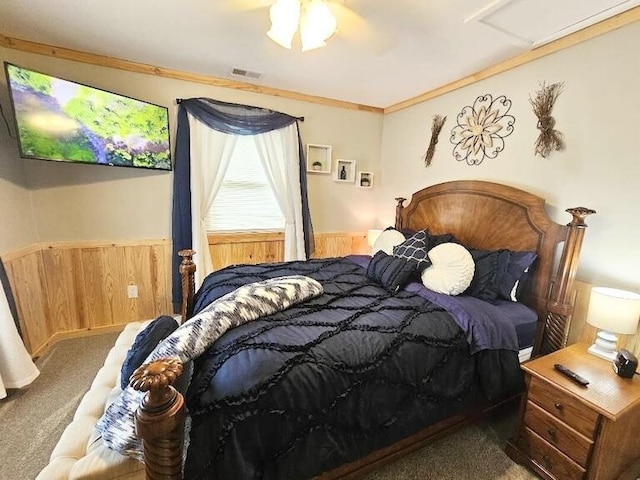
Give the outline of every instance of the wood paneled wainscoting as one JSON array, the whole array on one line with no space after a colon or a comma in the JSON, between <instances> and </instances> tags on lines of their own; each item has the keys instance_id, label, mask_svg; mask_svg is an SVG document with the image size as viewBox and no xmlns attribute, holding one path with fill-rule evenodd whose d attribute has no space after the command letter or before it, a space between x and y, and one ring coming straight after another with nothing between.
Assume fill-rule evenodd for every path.
<instances>
[{"instance_id":1,"label":"wood paneled wainscoting","mask_svg":"<svg viewBox=\"0 0 640 480\"><path fill-rule=\"evenodd\" d=\"M171 242L165 239L115 242L87 242L36 244L1 256L16 300L23 338L28 351L34 356L39 356L56 341L67 338L121 330L126 323L154 318L162 314L172 314L171 293ZM283 261L283 234L278 232L240 234L213 234L209 236L209 246L215 270L234 264ZM315 233L315 258L324 258L369 253L366 232ZM576 281L570 299L575 306L567 339L569 344L579 341L592 342L596 332L594 328L585 323L591 287L588 283ZM626 347L640 357L640 330L636 336L621 336L620 348ZM128 289L130 285L136 285L138 294L137 298L129 298Z\"/></svg>"},{"instance_id":2,"label":"wood paneled wainscoting","mask_svg":"<svg viewBox=\"0 0 640 480\"><path fill-rule=\"evenodd\" d=\"M248 234L216 234L210 233L208 237L211 256L214 269L218 270L229 265L242 263L251 264L284 261L284 234L280 232L257 232ZM342 256L353 254L368 254L370 250L368 246L366 232L334 232L330 233L314 233L315 247L313 258L326 258Z\"/></svg>"},{"instance_id":3,"label":"wood paneled wainscoting","mask_svg":"<svg viewBox=\"0 0 640 480\"><path fill-rule=\"evenodd\" d=\"M21 330L26 347L33 357L39 356L51 345L60 339L121 330L126 323L154 318L162 314L172 314L171 293L171 241L166 239L113 242L75 242L39 243L2 255L17 306ZM232 264L283 261L283 233L249 233L211 235L209 244L215 270ZM316 233L316 258L340 256L368 252L366 232ZM129 298L128 287L136 285L138 294L137 298Z\"/></svg>"},{"instance_id":4,"label":"wood paneled wainscoting","mask_svg":"<svg viewBox=\"0 0 640 480\"><path fill-rule=\"evenodd\" d=\"M89 334L120 330L124 324L134 321L152 318L162 314L171 314L170 289L171 253L169 240L155 240L120 242L96 242L37 244L2 256L16 302L23 339L28 351L34 356L39 356L52 344L61 339ZM137 286L137 298L129 298L128 286Z\"/></svg>"}]
</instances>

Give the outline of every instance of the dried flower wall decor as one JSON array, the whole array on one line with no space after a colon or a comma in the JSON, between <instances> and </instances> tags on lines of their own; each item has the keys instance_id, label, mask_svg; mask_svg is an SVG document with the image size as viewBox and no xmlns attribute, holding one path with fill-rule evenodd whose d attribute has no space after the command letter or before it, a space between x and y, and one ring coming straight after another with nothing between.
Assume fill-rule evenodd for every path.
<instances>
[{"instance_id":1,"label":"dried flower wall decor","mask_svg":"<svg viewBox=\"0 0 640 480\"><path fill-rule=\"evenodd\" d=\"M536 94L535 98L528 99L533 108L534 113L538 119L537 128L541 131L535 143L535 155L540 155L544 158L548 157L553 151L561 151L565 149L565 144L562 133L554 129L555 125L555 120L551 115L554 104L564 87L564 83L554 83L547 86L544 82L540 85L540 89Z\"/></svg>"},{"instance_id":2,"label":"dried flower wall decor","mask_svg":"<svg viewBox=\"0 0 640 480\"><path fill-rule=\"evenodd\" d=\"M510 135L514 129L515 118L511 115L507 115L513 103L503 95L493 99L492 95L488 94L477 97L473 105L464 107L457 117L457 125L452 128L450 142L455 145L453 151L454 158L459 161L465 161L469 165L479 165L486 158L495 158L504 148L504 138Z\"/></svg>"},{"instance_id":3,"label":"dried flower wall decor","mask_svg":"<svg viewBox=\"0 0 640 480\"><path fill-rule=\"evenodd\" d=\"M438 142L438 138L442 128L447 118L446 116L436 115L433 118L430 142L427 150L424 156L425 167L430 165L434 154L436 145Z\"/></svg>"}]
</instances>

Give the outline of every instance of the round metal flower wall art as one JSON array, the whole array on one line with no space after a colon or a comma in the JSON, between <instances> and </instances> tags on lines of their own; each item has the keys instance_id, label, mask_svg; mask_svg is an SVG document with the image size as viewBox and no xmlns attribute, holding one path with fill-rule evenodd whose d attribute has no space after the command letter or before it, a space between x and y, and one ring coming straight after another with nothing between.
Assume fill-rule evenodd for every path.
<instances>
[{"instance_id":1,"label":"round metal flower wall art","mask_svg":"<svg viewBox=\"0 0 640 480\"><path fill-rule=\"evenodd\" d=\"M452 128L450 142L455 145L453 152L454 158L459 161L465 161L469 165L479 165L486 158L494 159L504 148L504 138L510 135L514 129L515 118L508 114L512 104L504 95L493 99L492 95L488 94L477 97L473 105L464 107L457 117L457 125Z\"/></svg>"}]
</instances>

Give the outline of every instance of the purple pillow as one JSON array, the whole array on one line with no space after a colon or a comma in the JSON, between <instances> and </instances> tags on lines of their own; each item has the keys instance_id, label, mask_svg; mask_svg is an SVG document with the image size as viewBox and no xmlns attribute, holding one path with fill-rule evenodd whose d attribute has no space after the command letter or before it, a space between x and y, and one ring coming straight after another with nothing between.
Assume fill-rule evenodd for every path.
<instances>
[{"instance_id":1,"label":"purple pillow","mask_svg":"<svg viewBox=\"0 0 640 480\"><path fill-rule=\"evenodd\" d=\"M528 276L531 272L531 268L538 256L536 252L530 251L509 251L510 257L506 270L499 283L499 293L498 297L506 300L517 301L524 288Z\"/></svg>"},{"instance_id":2,"label":"purple pillow","mask_svg":"<svg viewBox=\"0 0 640 480\"><path fill-rule=\"evenodd\" d=\"M470 285L462 294L472 296L487 301L492 302L499 298L501 291L501 285L507 270L511 255L508 250L499 250L493 251L469 249L475 264L474 276Z\"/></svg>"}]
</instances>

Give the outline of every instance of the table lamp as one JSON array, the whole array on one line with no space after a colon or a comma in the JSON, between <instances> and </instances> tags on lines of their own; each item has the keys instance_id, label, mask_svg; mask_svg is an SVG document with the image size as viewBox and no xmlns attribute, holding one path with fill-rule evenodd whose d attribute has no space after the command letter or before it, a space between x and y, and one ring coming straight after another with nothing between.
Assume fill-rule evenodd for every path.
<instances>
[{"instance_id":1,"label":"table lamp","mask_svg":"<svg viewBox=\"0 0 640 480\"><path fill-rule=\"evenodd\" d=\"M612 288L594 287L591 292L587 317L587 323L599 329L594 344L589 347L588 352L599 357L612 361L616 358L616 349L618 338L616 334L636 334L640 313L640 294Z\"/></svg>"}]
</instances>

